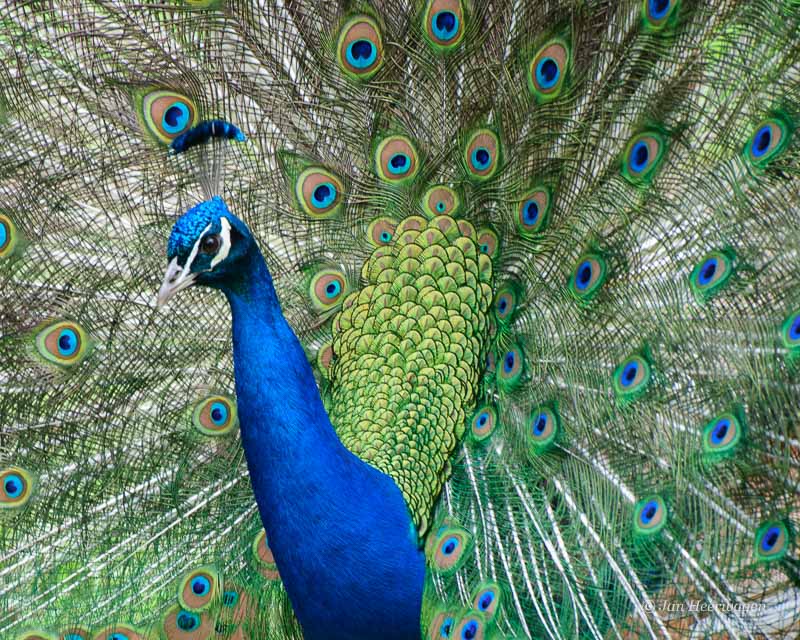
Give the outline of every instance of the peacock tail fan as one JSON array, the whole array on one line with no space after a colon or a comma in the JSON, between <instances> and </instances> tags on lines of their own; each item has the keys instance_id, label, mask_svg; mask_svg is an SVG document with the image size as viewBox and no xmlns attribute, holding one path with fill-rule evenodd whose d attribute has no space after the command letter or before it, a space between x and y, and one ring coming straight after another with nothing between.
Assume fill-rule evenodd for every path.
<instances>
[{"instance_id":1,"label":"peacock tail fan","mask_svg":"<svg viewBox=\"0 0 800 640\"><path fill-rule=\"evenodd\" d=\"M252 495L239 435L227 308L222 296L192 289L191 312L159 313L154 304L167 236L176 216L204 196L221 195L259 239L285 314L308 354L334 426L348 448L395 479L406 499L428 564L420 634L426 638L796 637L800 629L800 432L800 299L796 213L800 199L800 4L796 1L660 0L545 2L455 0L344 2L200 0L19 3L6 0L0 15L0 177L0 636L22 639L301 638Z\"/></svg>"}]
</instances>

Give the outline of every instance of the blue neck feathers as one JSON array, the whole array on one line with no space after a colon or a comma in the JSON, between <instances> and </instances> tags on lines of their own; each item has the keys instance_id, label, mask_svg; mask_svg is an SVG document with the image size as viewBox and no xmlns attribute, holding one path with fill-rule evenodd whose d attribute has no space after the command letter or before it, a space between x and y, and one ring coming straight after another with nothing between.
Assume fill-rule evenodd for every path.
<instances>
[{"instance_id":1,"label":"blue neck feathers","mask_svg":"<svg viewBox=\"0 0 800 640\"><path fill-rule=\"evenodd\" d=\"M264 259L255 247L248 254L240 283L222 287L232 308L235 377L242 441L261 518L282 579L307 639L354 640L379 637L401 640L420 637L419 619L425 568L423 553L417 548L416 533L401 493L391 478L359 459L342 445L324 409L310 365L300 343L284 319Z\"/></svg>"}]
</instances>

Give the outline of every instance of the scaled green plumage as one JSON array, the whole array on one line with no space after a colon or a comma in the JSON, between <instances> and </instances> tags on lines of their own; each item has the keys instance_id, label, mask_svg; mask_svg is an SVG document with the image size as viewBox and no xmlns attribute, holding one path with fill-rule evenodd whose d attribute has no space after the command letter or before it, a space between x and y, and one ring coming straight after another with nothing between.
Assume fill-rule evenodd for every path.
<instances>
[{"instance_id":1,"label":"scaled green plumage","mask_svg":"<svg viewBox=\"0 0 800 640\"><path fill-rule=\"evenodd\" d=\"M249 140L224 155L225 199L260 239L285 313L313 361L329 414L346 446L397 480L418 528L429 566L420 636L494 638L795 637L800 629L800 521L798 209L800 202L800 5L795 1L386 2L106 2L14 3L0 11L0 300L0 638L233 638L301 638L253 501L238 434L227 310L215 294L191 292L192 312L158 313L153 303L164 261L163 244L175 216L198 200L198 157L168 158L168 142L198 119L222 117L246 131ZM187 600L185 581L199 572L210 578L207 601ZM373 41L376 59L359 68L360 49L347 49L358 38ZM330 187L322 201L311 199L318 184ZM443 10L458 18L432 23Z\"/></svg>"}]
</instances>

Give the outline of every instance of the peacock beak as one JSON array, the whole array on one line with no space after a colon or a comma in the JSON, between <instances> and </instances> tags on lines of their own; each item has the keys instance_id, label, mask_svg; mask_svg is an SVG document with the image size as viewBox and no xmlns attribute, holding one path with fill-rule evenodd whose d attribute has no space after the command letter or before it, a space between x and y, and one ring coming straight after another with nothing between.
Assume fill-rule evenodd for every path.
<instances>
[{"instance_id":1,"label":"peacock beak","mask_svg":"<svg viewBox=\"0 0 800 640\"><path fill-rule=\"evenodd\" d=\"M193 285L194 284L198 274L189 272L190 264L189 260L184 268L178 264L178 258L174 257L168 266L164 278L157 297L157 307L161 307L178 292Z\"/></svg>"}]
</instances>

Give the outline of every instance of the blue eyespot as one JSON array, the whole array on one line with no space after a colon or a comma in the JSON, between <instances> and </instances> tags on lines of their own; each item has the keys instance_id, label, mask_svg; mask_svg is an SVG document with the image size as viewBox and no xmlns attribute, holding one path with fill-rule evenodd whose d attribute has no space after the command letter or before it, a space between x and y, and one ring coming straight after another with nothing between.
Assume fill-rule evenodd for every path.
<instances>
[{"instance_id":1,"label":"blue eyespot","mask_svg":"<svg viewBox=\"0 0 800 640\"><path fill-rule=\"evenodd\" d=\"M436 209L440 212L444 212L446 209L446 205L443 201L439 201L436 205Z\"/></svg>"},{"instance_id":2,"label":"blue eyespot","mask_svg":"<svg viewBox=\"0 0 800 640\"><path fill-rule=\"evenodd\" d=\"M652 19L659 20L663 18L668 14L671 4L670 0L649 0L649 14Z\"/></svg>"},{"instance_id":3,"label":"blue eyespot","mask_svg":"<svg viewBox=\"0 0 800 640\"><path fill-rule=\"evenodd\" d=\"M651 500L643 507L640 518L642 523L646 525L650 523L656 515L658 513L659 505L655 500Z\"/></svg>"},{"instance_id":4,"label":"blue eyespot","mask_svg":"<svg viewBox=\"0 0 800 640\"><path fill-rule=\"evenodd\" d=\"M762 551L771 551L775 546L779 540L782 532L780 527L772 526L767 530L762 539L761 544Z\"/></svg>"},{"instance_id":5,"label":"blue eyespot","mask_svg":"<svg viewBox=\"0 0 800 640\"><path fill-rule=\"evenodd\" d=\"M800 339L800 314L794 320L789 331L789 335L790 339L795 340Z\"/></svg>"},{"instance_id":6,"label":"blue eyespot","mask_svg":"<svg viewBox=\"0 0 800 640\"><path fill-rule=\"evenodd\" d=\"M388 243L392 239L392 235L388 231L384 231L380 233L380 238L382 242L384 242Z\"/></svg>"},{"instance_id":7,"label":"blue eyespot","mask_svg":"<svg viewBox=\"0 0 800 640\"><path fill-rule=\"evenodd\" d=\"M477 421L478 425L481 427L485 426L489 418L489 416L487 412L482 412L484 413L481 413Z\"/></svg>"},{"instance_id":8,"label":"blue eyespot","mask_svg":"<svg viewBox=\"0 0 800 640\"><path fill-rule=\"evenodd\" d=\"M442 41L447 41L451 40L457 35L459 26L459 20L457 15L450 11L440 11L433 16L432 23L432 30L435 37Z\"/></svg>"},{"instance_id":9,"label":"blue eyespot","mask_svg":"<svg viewBox=\"0 0 800 640\"><path fill-rule=\"evenodd\" d=\"M535 224L538 219L539 215L539 207L538 203L534 200L528 200L523 207L523 220L524 224L529 225Z\"/></svg>"},{"instance_id":10,"label":"blue eyespot","mask_svg":"<svg viewBox=\"0 0 800 640\"><path fill-rule=\"evenodd\" d=\"M4 248L8 240L8 234L6 226L2 220L0 220L0 249Z\"/></svg>"},{"instance_id":11,"label":"blue eyespot","mask_svg":"<svg viewBox=\"0 0 800 640\"><path fill-rule=\"evenodd\" d=\"M470 621L463 627L461 635L462 640L471 640L477 636L478 630L478 623L473 620Z\"/></svg>"},{"instance_id":12,"label":"blue eyespot","mask_svg":"<svg viewBox=\"0 0 800 640\"><path fill-rule=\"evenodd\" d=\"M388 168L390 173L395 174L401 174L405 173L409 170L411 163L409 156L403 153L397 153L392 155L389 161Z\"/></svg>"},{"instance_id":13,"label":"blue eyespot","mask_svg":"<svg viewBox=\"0 0 800 640\"><path fill-rule=\"evenodd\" d=\"M85 640L82 636L74 633L69 633L65 635L64 635L62 640Z\"/></svg>"},{"instance_id":14,"label":"blue eyespot","mask_svg":"<svg viewBox=\"0 0 800 640\"><path fill-rule=\"evenodd\" d=\"M485 147L477 147L472 153L471 157L473 166L480 171L484 170L489 167L491 160L490 152Z\"/></svg>"},{"instance_id":15,"label":"blue eyespot","mask_svg":"<svg viewBox=\"0 0 800 640\"><path fill-rule=\"evenodd\" d=\"M772 127L769 125L765 125L760 128L755 135L751 147L751 151L754 157L759 158L763 156L769 149L772 141Z\"/></svg>"},{"instance_id":16,"label":"blue eyespot","mask_svg":"<svg viewBox=\"0 0 800 640\"><path fill-rule=\"evenodd\" d=\"M580 264L576 272L575 283L576 288L581 291L585 290L591 281L592 277L592 263L588 260L586 260Z\"/></svg>"},{"instance_id":17,"label":"blue eyespot","mask_svg":"<svg viewBox=\"0 0 800 640\"><path fill-rule=\"evenodd\" d=\"M162 119L162 128L169 134L179 133L187 127L191 116L188 106L182 102L176 101L165 110Z\"/></svg>"},{"instance_id":18,"label":"blue eyespot","mask_svg":"<svg viewBox=\"0 0 800 640\"><path fill-rule=\"evenodd\" d=\"M628 363L623 370L620 381L623 388L626 388L632 385L636 378L637 374L639 370L639 366L638 362L634 360Z\"/></svg>"},{"instance_id":19,"label":"blue eyespot","mask_svg":"<svg viewBox=\"0 0 800 640\"><path fill-rule=\"evenodd\" d=\"M191 580L191 589L194 594L198 596L204 596L210 592L211 586L210 581L206 577L202 576L198 576Z\"/></svg>"},{"instance_id":20,"label":"blue eyespot","mask_svg":"<svg viewBox=\"0 0 800 640\"><path fill-rule=\"evenodd\" d=\"M560 70L557 62L551 57L543 57L538 63L536 67L536 78L537 82L542 89L549 89L556 85L560 76Z\"/></svg>"},{"instance_id":21,"label":"blue eyespot","mask_svg":"<svg viewBox=\"0 0 800 640\"><path fill-rule=\"evenodd\" d=\"M232 607L236 605L239 600L239 594L235 591L232 590L223 592L222 601L223 606L228 607Z\"/></svg>"},{"instance_id":22,"label":"blue eyespot","mask_svg":"<svg viewBox=\"0 0 800 640\"><path fill-rule=\"evenodd\" d=\"M108 636L107 640L129 640L129 638L127 634L117 632Z\"/></svg>"},{"instance_id":23,"label":"blue eyespot","mask_svg":"<svg viewBox=\"0 0 800 640\"><path fill-rule=\"evenodd\" d=\"M336 198L337 192L336 188L331 182L326 182L317 186L314 190L312 196L312 202L314 206L320 209L326 208L330 206Z\"/></svg>"},{"instance_id":24,"label":"blue eyespot","mask_svg":"<svg viewBox=\"0 0 800 640\"><path fill-rule=\"evenodd\" d=\"M364 69L369 67L375 62L377 55L377 48L368 40L362 39L358 39L349 44L346 51L347 62L356 69Z\"/></svg>"},{"instance_id":25,"label":"blue eyespot","mask_svg":"<svg viewBox=\"0 0 800 640\"><path fill-rule=\"evenodd\" d=\"M442 553L447 556L451 555L455 552L458 547L460 543L459 539L455 537L450 537L445 543L442 548Z\"/></svg>"},{"instance_id":26,"label":"blue eyespot","mask_svg":"<svg viewBox=\"0 0 800 640\"><path fill-rule=\"evenodd\" d=\"M443 622L440 629L440 637L445 638L449 638L451 633L454 621L453 617L447 617Z\"/></svg>"},{"instance_id":27,"label":"blue eyespot","mask_svg":"<svg viewBox=\"0 0 800 640\"><path fill-rule=\"evenodd\" d=\"M649 149L647 143L643 141L639 141L632 147L630 154L630 162L632 170L636 172L642 172L647 166L649 158Z\"/></svg>"},{"instance_id":28,"label":"blue eyespot","mask_svg":"<svg viewBox=\"0 0 800 640\"><path fill-rule=\"evenodd\" d=\"M494 600L494 593L488 591L481 597L478 604L478 608L482 611L486 610L490 607Z\"/></svg>"},{"instance_id":29,"label":"blue eyespot","mask_svg":"<svg viewBox=\"0 0 800 640\"><path fill-rule=\"evenodd\" d=\"M22 493L25 487L24 482L20 476L16 474L10 474L5 477L3 486L5 494L12 499L19 497Z\"/></svg>"},{"instance_id":30,"label":"blue eyespot","mask_svg":"<svg viewBox=\"0 0 800 640\"><path fill-rule=\"evenodd\" d=\"M545 412L541 412L533 423L532 430L534 435L539 436L546 430L548 417Z\"/></svg>"},{"instance_id":31,"label":"blue eyespot","mask_svg":"<svg viewBox=\"0 0 800 640\"><path fill-rule=\"evenodd\" d=\"M515 356L514 352L510 351L506 355L504 359L504 370L506 373L510 373L513 371L515 363Z\"/></svg>"},{"instance_id":32,"label":"blue eyespot","mask_svg":"<svg viewBox=\"0 0 800 640\"><path fill-rule=\"evenodd\" d=\"M201 623L199 616L194 613L186 611L181 611L176 618L176 623L179 629L186 631L191 631L197 629Z\"/></svg>"},{"instance_id":33,"label":"blue eyespot","mask_svg":"<svg viewBox=\"0 0 800 640\"><path fill-rule=\"evenodd\" d=\"M712 444L719 444L723 442L731 426L731 421L727 418L723 418L716 423L712 430L711 437Z\"/></svg>"},{"instance_id":34,"label":"blue eyespot","mask_svg":"<svg viewBox=\"0 0 800 640\"><path fill-rule=\"evenodd\" d=\"M214 402L211 407L210 412L210 416L212 421L217 425L224 425L228 418L228 409L223 403L219 402Z\"/></svg>"},{"instance_id":35,"label":"blue eyespot","mask_svg":"<svg viewBox=\"0 0 800 640\"><path fill-rule=\"evenodd\" d=\"M698 281L700 285L707 285L712 281L718 267L718 261L716 257L711 257L704 262L700 269L698 277Z\"/></svg>"},{"instance_id":36,"label":"blue eyespot","mask_svg":"<svg viewBox=\"0 0 800 640\"><path fill-rule=\"evenodd\" d=\"M341 283L337 280L332 280L325 286L325 294L327 298L332 299L337 297L341 291Z\"/></svg>"},{"instance_id":37,"label":"blue eyespot","mask_svg":"<svg viewBox=\"0 0 800 640\"><path fill-rule=\"evenodd\" d=\"M68 357L74 355L79 345L79 340L75 330L68 328L63 328L59 334L57 344L59 354L64 357Z\"/></svg>"}]
</instances>

